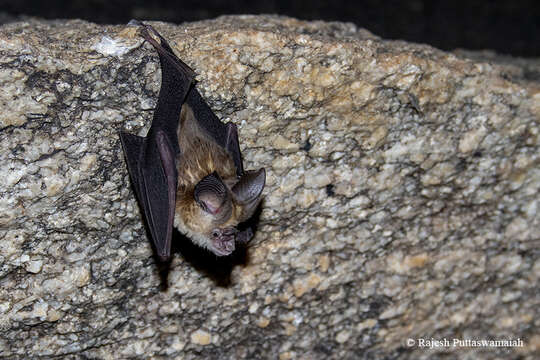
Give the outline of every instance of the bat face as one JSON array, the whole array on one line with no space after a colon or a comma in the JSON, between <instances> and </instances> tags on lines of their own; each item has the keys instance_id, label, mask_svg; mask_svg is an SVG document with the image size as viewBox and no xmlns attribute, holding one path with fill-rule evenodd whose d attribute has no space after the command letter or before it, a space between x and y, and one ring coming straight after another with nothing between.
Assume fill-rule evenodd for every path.
<instances>
[{"instance_id":1,"label":"bat face","mask_svg":"<svg viewBox=\"0 0 540 360\"><path fill-rule=\"evenodd\" d=\"M253 235L250 229L239 232L235 226L251 217L260 201L265 182L265 170L244 171L236 126L231 123L223 124L211 110L194 86L194 71L176 56L166 40L153 27L136 21L129 22L141 26L141 35L158 51L162 73L162 82L157 105L151 127L146 137L119 132L132 183L158 255L164 260L170 256L172 225L176 227L195 243L219 256L229 255L234 251L236 242L248 242Z\"/></svg>"},{"instance_id":2,"label":"bat face","mask_svg":"<svg viewBox=\"0 0 540 360\"><path fill-rule=\"evenodd\" d=\"M231 186L221 179L218 173L214 172L206 176L198 182L192 191L184 191L181 187L177 194L177 203L175 217L175 228L184 233L195 243L219 256L225 256L231 254L235 249L236 242L244 243L250 240L252 234L249 229L239 233L236 227L239 223L250 218L260 202L265 180L265 173L264 169L254 172L247 172Z\"/></svg>"}]
</instances>

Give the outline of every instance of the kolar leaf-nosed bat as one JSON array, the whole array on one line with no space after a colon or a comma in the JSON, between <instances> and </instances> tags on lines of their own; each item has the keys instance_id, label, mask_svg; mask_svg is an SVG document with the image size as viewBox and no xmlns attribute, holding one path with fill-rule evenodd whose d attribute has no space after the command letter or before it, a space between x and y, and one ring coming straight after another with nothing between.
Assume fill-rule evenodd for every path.
<instances>
[{"instance_id":1,"label":"kolar leaf-nosed bat","mask_svg":"<svg viewBox=\"0 0 540 360\"><path fill-rule=\"evenodd\" d=\"M176 56L166 40L152 27L137 21L129 23L139 25L142 37L156 49L159 55L162 73L162 81L157 105L151 126L145 138L120 131L120 137L131 179L158 255L162 259L169 259L173 225L198 245L209 250L218 256L226 256L234 251L236 242L247 243L252 237L251 229L237 231L237 225L251 217L260 202L266 176L264 167L257 171L244 171L238 140L237 129L233 123L222 123L205 102L195 87L193 70Z\"/></svg>"}]
</instances>

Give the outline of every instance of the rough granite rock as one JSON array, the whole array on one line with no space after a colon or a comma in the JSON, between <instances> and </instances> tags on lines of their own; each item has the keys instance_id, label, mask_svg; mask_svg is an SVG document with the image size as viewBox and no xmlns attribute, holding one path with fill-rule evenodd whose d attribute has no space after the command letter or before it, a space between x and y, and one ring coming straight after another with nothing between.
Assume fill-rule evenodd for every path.
<instances>
[{"instance_id":1,"label":"rough granite rock","mask_svg":"<svg viewBox=\"0 0 540 360\"><path fill-rule=\"evenodd\" d=\"M465 52L446 53L425 45L386 41L350 24L313 22L270 16L237 16L180 25L152 23L173 44L179 56L198 72L198 88L219 116L238 125L246 168L267 167L266 195L253 242L230 259L218 259L193 247L177 234L174 259L168 269L155 261L130 184L117 133L120 128L142 135L148 129L160 84L159 61L154 51L128 26L101 26L81 21L27 21L0 26L0 237L0 357L15 359L58 356L69 358L295 359L430 358L534 358L540 350L540 266L539 167L540 67L538 60L488 62ZM453 339L522 340L519 347L453 347Z\"/></svg>"}]
</instances>

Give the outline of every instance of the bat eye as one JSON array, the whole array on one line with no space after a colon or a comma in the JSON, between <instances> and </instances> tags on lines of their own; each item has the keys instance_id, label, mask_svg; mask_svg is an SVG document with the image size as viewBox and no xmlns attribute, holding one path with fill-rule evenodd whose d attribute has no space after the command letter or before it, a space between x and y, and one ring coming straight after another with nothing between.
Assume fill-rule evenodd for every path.
<instances>
[{"instance_id":1,"label":"bat eye","mask_svg":"<svg viewBox=\"0 0 540 360\"><path fill-rule=\"evenodd\" d=\"M212 236L215 238L219 237L220 233L219 235L219 231L215 230L212 232Z\"/></svg>"}]
</instances>

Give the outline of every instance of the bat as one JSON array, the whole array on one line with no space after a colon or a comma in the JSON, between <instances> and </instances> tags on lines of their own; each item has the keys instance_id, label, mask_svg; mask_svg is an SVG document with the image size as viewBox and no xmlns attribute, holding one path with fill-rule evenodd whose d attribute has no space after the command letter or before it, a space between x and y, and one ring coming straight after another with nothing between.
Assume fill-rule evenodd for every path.
<instances>
[{"instance_id":1,"label":"bat","mask_svg":"<svg viewBox=\"0 0 540 360\"><path fill-rule=\"evenodd\" d=\"M239 232L237 225L251 217L260 203L266 179L265 168L254 171L244 171L239 145L237 126L230 122L225 124L217 118L195 87L195 72L176 56L167 42L152 26L136 21L129 22L140 26L140 34L158 52L162 74L162 80L157 104L151 125L146 138L120 131L120 138L132 184L158 256L164 261L170 257L172 231L173 225L194 243L218 256L229 256L235 249L236 243L247 243L253 237L253 231L249 228Z\"/></svg>"}]
</instances>

